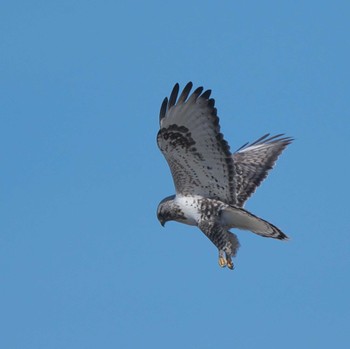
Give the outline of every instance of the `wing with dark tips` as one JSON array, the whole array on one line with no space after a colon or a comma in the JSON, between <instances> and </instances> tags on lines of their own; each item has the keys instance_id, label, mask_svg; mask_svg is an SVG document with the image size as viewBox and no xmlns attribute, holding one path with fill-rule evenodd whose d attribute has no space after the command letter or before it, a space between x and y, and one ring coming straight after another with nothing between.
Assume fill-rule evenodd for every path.
<instances>
[{"instance_id":1,"label":"wing with dark tips","mask_svg":"<svg viewBox=\"0 0 350 349\"><path fill-rule=\"evenodd\" d=\"M235 181L237 205L242 207L248 198L254 193L256 189L267 176L270 169L272 169L277 159L282 152L293 140L291 137L285 137L281 134L271 137L270 138L268 133L251 144L247 143L240 148L232 155L235 169Z\"/></svg>"},{"instance_id":2,"label":"wing with dark tips","mask_svg":"<svg viewBox=\"0 0 350 349\"><path fill-rule=\"evenodd\" d=\"M210 99L211 90L203 91L203 87L199 87L190 94L193 83L189 82L185 87L177 100L179 92L179 84L175 85L169 99L164 99L160 112L160 128L157 138L158 145L169 165L174 181L176 192L181 195L200 195L206 197L216 198L228 203L235 204L234 171L233 159L228 144L221 133L214 99Z\"/></svg>"}]
</instances>

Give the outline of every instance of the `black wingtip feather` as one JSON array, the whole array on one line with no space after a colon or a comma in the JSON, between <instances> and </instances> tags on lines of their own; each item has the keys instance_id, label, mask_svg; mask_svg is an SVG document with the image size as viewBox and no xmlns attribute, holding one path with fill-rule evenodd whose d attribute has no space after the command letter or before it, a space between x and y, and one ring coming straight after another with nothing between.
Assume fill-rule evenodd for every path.
<instances>
[{"instance_id":1,"label":"black wingtip feather","mask_svg":"<svg viewBox=\"0 0 350 349\"><path fill-rule=\"evenodd\" d=\"M238 152L248 147L265 143L284 142L282 143L286 146L290 144L294 141L294 138L290 137L281 137L285 135L286 134L278 134L274 136L269 137L270 135L270 133L268 133L251 143L248 142L243 145L236 150L236 152Z\"/></svg>"},{"instance_id":2,"label":"black wingtip feather","mask_svg":"<svg viewBox=\"0 0 350 349\"><path fill-rule=\"evenodd\" d=\"M178 100L178 103L182 103L185 102L193 86L192 82L188 82L184 88Z\"/></svg>"},{"instance_id":3,"label":"black wingtip feather","mask_svg":"<svg viewBox=\"0 0 350 349\"><path fill-rule=\"evenodd\" d=\"M209 99L210 96L212 91L211 90L207 90L201 95L201 98L208 99Z\"/></svg>"},{"instance_id":4,"label":"black wingtip feather","mask_svg":"<svg viewBox=\"0 0 350 349\"><path fill-rule=\"evenodd\" d=\"M212 98L208 100L208 106L212 108L214 108L215 104L215 99Z\"/></svg>"},{"instance_id":5,"label":"black wingtip feather","mask_svg":"<svg viewBox=\"0 0 350 349\"><path fill-rule=\"evenodd\" d=\"M167 110L168 100L167 96L163 101L160 109L159 120L160 121L164 118Z\"/></svg>"},{"instance_id":6,"label":"black wingtip feather","mask_svg":"<svg viewBox=\"0 0 350 349\"><path fill-rule=\"evenodd\" d=\"M197 99L198 97L202 92L203 90L203 87L197 87L199 88L195 89L192 95L194 95Z\"/></svg>"},{"instance_id":7,"label":"black wingtip feather","mask_svg":"<svg viewBox=\"0 0 350 349\"><path fill-rule=\"evenodd\" d=\"M176 101L179 91L179 85L177 82L174 86L169 99L168 108L169 110L174 104L175 106Z\"/></svg>"},{"instance_id":8,"label":"black wingtip feather","mask_svg":"<svg viewBox=\"0 0 350 349\"><path fill-rule=\"evenodd\" d=\"M265 139L270 136L270 133L268 133L264 135L255 141L251 143L251 145L255 145L264 140L264 141L268 141Z\"/></svg>"}]
</instances>

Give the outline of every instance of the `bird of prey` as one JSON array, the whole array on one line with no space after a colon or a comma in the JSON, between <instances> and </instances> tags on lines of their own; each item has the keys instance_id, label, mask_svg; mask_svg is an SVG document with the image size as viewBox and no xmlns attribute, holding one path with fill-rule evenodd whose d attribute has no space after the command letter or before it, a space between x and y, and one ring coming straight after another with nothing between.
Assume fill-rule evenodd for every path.
<instances>
[{"instance_id":1,"label":"bird of prey","mask_svg":"<svg viewBox=\"0 0 350 349\"><path fill-rule=\"evenodd\" d=\"M214 99L210 98L211 90L203 91L203 87L199 87L190 94L193 85L190 81L179 95L179 85L175 84L169 98L165 98L161 106L159 119L160 129L157 135L157 143L170 168L174 183L176 194L165 198L160 203L157 210L157 218L163 226L168 221L175 221L190 225L196 226L208 237L217 248L219 253L219 266L234 269L232 260L235 256L240 245L236 235L228 230L233 228L248 230L261 236L283 240L288 238L280 229L267 221L256 216L243 208L246 201L267 176L268 172L274 165L279 155L294 140L281 134L271 137L267 134L252 143L244 145L232 154L229 146L221 133Z\"/></svg>"}]
</instances>

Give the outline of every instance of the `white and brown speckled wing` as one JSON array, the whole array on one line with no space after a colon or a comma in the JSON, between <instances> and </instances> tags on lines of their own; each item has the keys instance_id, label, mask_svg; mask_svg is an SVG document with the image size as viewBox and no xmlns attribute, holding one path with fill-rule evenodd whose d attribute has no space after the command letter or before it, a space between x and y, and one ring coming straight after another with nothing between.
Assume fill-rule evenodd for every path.
<instances>
[{"instance_id":1,"label":"white and brown speckled wing","mask_svg":"<svg viewBox=\"0 0 350 349\"><path fill-rule=\"evenodd\" d=\"M175 84L169 99L165 98L160 111L160 129L157 136L157 143L168 163L173 177L176 193L182 195L198 195L218 199L228 203L235 203L234 170L233 159L228 144L221 133L214 99L210 98L211 90L204 91L202 87L197 88L190 96L192 84L190 81L185 87L178 99L179 85Z\"/></svg>"},{"instance_id":2,"label":"white and brown speckled wing","mask_svg":"<svg viewBox=\"0 0 350 349\"><path fill-rule=\"evenodd\" d=\"M291 137L283 137L283 134L282 134L271 137L270 138L268 133L251 144L246 144L239 149L232 155L235 168L235 175L234 179L236 188L236 197L237 201L236 205L242 207L248 198L254 193L256 189L267 176L270 169L272 169L277 159L282 152L293 140Z\"/></svg>"}]
</instances>

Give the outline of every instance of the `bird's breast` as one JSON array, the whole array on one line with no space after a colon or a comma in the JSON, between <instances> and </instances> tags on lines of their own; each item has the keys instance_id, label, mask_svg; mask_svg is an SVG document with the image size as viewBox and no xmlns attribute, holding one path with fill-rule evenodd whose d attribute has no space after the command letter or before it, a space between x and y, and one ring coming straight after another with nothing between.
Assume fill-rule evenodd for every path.
<instances>
[{"instance_id":1,"label":"bird's breast","mask_svg":"<svg viewBox=\"0 0 350 349\"><path fill-rule=\"evenodd\" d=\"M200 213L199 211L200 205L199 203L202 198L200 197L184 196L180 196L182 197L176 197L175 202L179 207L184 215L184 219L183 223L190 225L197 225L200 218Z\"/></svg>"}]
</instances>

